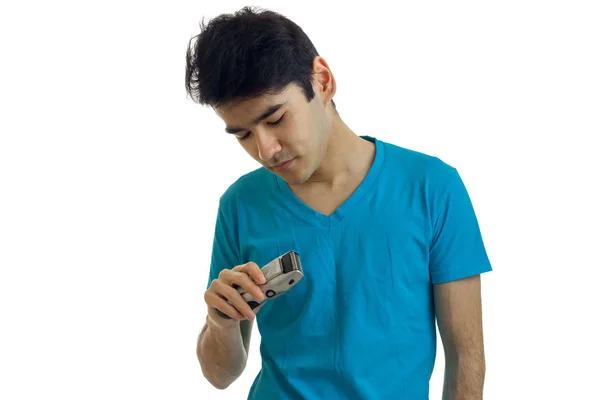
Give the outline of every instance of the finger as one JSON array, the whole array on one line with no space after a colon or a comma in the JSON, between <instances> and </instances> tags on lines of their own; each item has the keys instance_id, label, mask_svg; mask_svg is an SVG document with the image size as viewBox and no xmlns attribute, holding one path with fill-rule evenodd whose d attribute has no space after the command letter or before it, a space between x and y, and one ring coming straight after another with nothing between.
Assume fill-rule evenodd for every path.
<instances>
[{"instance_id":1,"label":"finger","mask_svg":"<svg viewBox=\"0 0 600 400\"><path fill-rule=\"evenodd\" d=\"M248 292L257 296L260 296L261 291L255 288L256 284L253 277L249 275L245 268L244 264L243 266L238 266L231 270L222 270L218 277L217 281L225 284L228 286L232 286L237 289L238 287L242 287Z\"/></svg>"},{"instance_id":2,"label":"finger","mask_svg":"<svg viewBox=\"0 0 600 400\"><path fill-rule=\"evenodd\" d=\"M257 286L255 282L251 279L249 275L243 272L240 272L234 277L232 286L235 288L240 287L250 294L256 301L260 302L264 301L265 297L264 293L259 286Z\"/></svg>"},{"instance_id":3,"label":"finger","mask_svg":"<svg viewBox=\"0 0 600 400\"><path fill-rule=\"evenodd\" d=\"M206 297L207 299L207 304L209 307L209 309L213 309L220 317L224 316L220 314L223 314L230 318L241 320L246 319L235 307L230 304L224 299L215 293L207 293Z\"/></svg>"},{"instance_id":4,"label":"finger","mask_svg":"<svg viewBox=\"0 0 600 400\"><path fill-rule=\"evenodd\" d=\"M219 317L226 319L234 319L239 321L247 319L241 314L232 306L228 302L220 303L219 308L215 308L213 309Z\"/></svg>"},{"instance_id":5,"label":"finger","mask_svg":"<svg viewBox=\"0 0 600 400\"><path fill-rule=\"evenodd\" d=\"M246 269L246 265L242 265L236 267L232 270L220 274L218 281L228 286L231 286L235 288L241 287L244 291L249 293L256 301L260 302L264 301L265 297L263 292L252 277L248 273ZM262 272L260 272L261 276Z\"/></svg>"},{"instance_id":6,"label":"finger","mask_svg":"<svg viewBox=\"0 0 600 400\"><path fill-rule=\"evenodd\" d=\"M256 263L252 262L247 262L243 267L243 271L247 273L250 277L251 276L254 281L255 282L260 285L266 283L266 280L264 274Z\"/></svg>"},{"instance_id":7,"label":"finger","mask_svg":"<svg viewBox=\"0 0 600 400\"><path fill-rule=\"evenodd\" d=\"M240 313L245 316L249 319L254 319L255 315L250 306L246 302L236 289L224 285L218 293L228 301Z\"/></svg>"}]
</instances>

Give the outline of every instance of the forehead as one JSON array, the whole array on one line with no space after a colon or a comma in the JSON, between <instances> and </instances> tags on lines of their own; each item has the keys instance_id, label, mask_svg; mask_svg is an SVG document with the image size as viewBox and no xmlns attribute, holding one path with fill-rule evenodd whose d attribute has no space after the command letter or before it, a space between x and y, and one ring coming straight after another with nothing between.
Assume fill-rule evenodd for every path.
<instances>
[{"instance_id":1,"label":"forehead","mask_svg":"<svg viewBox=\"0 0 600 400\"><path fill-rule=\"evenodd\" d=\"M278 93L266 94L257 97L242 99L237 99L223 105L214 108L215 112L228 124L239 125L245 125L250 124L263 113L271 107L280 104L284 103L288 105L294 103L297 96L298 88L294 85L290 85Z\"/></svg>"}]
</instances>

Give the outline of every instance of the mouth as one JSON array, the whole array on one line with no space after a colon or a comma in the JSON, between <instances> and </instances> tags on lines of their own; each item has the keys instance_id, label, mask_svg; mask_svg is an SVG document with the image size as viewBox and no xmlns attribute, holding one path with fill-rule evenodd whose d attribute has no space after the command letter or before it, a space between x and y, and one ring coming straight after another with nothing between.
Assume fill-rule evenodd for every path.
<instances>
[{"instance_id":1,"label":"mouth","mask_svg":"<svg viewBox=\"0 0 600 400\"><path fill-rule=\"evenodd\" d=\"M294 157L293 159L286 161L275 166L272 168L278 171L284 171L288 169L291 165L295 159Z\"/></svg>"}]
</instances>

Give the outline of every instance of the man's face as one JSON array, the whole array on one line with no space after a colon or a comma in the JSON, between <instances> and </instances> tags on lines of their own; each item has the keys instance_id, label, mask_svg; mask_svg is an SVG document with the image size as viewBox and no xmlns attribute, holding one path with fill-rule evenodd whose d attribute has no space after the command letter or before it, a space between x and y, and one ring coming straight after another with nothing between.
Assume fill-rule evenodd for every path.
<instances>
[{"instance_id":1,"label":"man's face","mask_svg":"<svg viewBox=\"0 0 600 400\"><path fill-rule=\"evenodd\" d=\"M290 185L297 185L306 182L320 165L325 155L331 125L322 100L317 93L311 102L307 102L306 98L299 86L292 84L279 94L267 95L254 99L250 99L216 108L216 113L226 122L226 131L234 135L246 151L257 161L272 172L280 176Z\"/></svg>"}]
</instances>

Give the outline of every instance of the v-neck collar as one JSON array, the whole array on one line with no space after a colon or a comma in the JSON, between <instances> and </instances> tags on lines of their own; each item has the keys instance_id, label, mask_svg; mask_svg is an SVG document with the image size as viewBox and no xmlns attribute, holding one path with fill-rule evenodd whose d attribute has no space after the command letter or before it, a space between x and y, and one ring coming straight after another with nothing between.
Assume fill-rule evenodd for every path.
<instances>
[{"instance_id":1,"label":"v-neck collar","mask_svg":"<svg viewBox=\"0 0 600 400\"><path fill-rule=\"evenodd\" d=\"M284 179L277 175L273 174L279 188L286 201L307 221L316 223L325 226L329 226L341 220L346 216L351 213L357 203L371 188L377 179L382 169L385 159L385 148L382 142L371 136L361 136L362 139L368 140L375 144L376 150L375 156L372 164L367 174L357 188L332 214L328 216L317 211L307 205L294 194Z\"/></svg>"}]
</instances>

